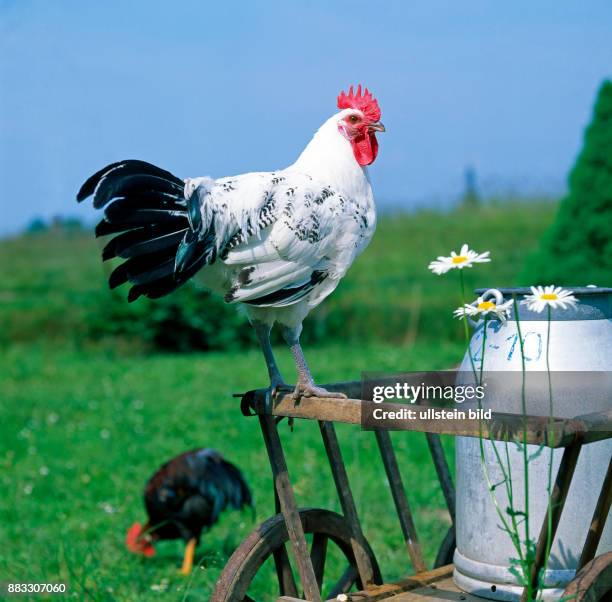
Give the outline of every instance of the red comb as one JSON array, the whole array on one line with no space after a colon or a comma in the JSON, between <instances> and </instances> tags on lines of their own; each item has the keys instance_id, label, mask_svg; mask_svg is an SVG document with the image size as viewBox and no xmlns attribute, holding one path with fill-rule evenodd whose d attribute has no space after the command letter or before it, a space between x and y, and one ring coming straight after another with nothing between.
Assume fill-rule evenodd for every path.
<instances>
[{"instance_id":1,"label":"red comb","mask_svg":"<svg viewBox=\"0 0 612 602\"><path fill-rule=\"evenodd\" d=\"M126 540L125 542L128 549L132 552L142 554L147 557L151 557L155 555L155 549L142 535L142 526L138 523L134 523L128 530L126 536Z\"/></svg>"},{"instance_id":2,"label":"red comb","mask_svg":"<svg viewBox=\"0 0 612 602\"><path fill-rule=\"evenodd\" d=\"M339 94L337 101L337 105L339 109L353 108L359 110L370 120L375 122L380 120L381 112L377 101L367 89L362 93L362 86L358 85L356 95L352 86L350 87L348 95L343 91Z\"/></svg>"}]
</instances>

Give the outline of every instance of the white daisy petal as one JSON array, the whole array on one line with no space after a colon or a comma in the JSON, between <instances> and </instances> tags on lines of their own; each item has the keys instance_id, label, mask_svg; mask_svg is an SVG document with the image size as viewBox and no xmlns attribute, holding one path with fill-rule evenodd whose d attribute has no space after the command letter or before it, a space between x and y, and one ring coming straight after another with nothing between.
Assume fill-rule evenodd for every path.
<instances>
[{"instance_id":1,"label":"white daisy petal","mask_svg":"<svg viewBox=\"0 0 612 602\"><path fill-rule=\"evenodd\" d=\"M454 316L459 319L466 316L475 317L486 317L499 320L503 323L505 323L509 315L513 302L509 301L498 305L488 298L478 297L473 303L464 305L453 312Z\"/></svg>"},{"instance_id":2,"label":"white daisy petal","mask_svg":"<svg viewBox=\"0 0 612 602\"><path fill-rule=\"evenodd\" d=\"M539 313L543 311L547 306L553 309L565 309L573 307L579 302L570 291L554 285L549 285L545 286L530 286L531 294L526 294L521 303L526 304L529 310Z\"/></svg>"},{"instance_id":3,"label":"white daisy petal","mask_svg":"<svg viewBox=\"0 0 612 602\"><path fill-rule=\"evenodd\" d=\"M466 267L471 267L476 263L483 263L491 261L488 251L480 254L470 249L467 244L463 244L458 255L456 251L451 251L450 256L440 256L428 265L428 269L438 275L446 273L452 269L462 269Z\"/></svg>"}]
</instances>

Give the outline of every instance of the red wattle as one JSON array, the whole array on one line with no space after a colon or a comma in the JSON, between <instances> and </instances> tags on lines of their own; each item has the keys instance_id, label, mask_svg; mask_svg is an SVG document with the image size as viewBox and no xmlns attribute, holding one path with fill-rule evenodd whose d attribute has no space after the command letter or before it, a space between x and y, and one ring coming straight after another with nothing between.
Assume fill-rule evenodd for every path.
<instances>
[{"instance_id":1,"label":"red wattle","mask_svg":"<svg viewBox=\"0 0 612 602\"><path fill-rule=\"evenodd\" d=\"M373 132L369 132L364 135L361 135L355 138L351 142L354 155L359 165L364 166L370 165L376 158L378 151L378 143L375 135Z\"/></svg>"}]
</instances>

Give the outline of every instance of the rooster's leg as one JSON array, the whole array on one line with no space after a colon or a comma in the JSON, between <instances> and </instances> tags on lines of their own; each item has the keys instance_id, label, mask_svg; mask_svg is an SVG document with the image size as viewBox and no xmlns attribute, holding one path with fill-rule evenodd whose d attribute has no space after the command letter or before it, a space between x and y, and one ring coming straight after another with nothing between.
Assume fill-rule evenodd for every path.
<instances>
[{"instance_id":1,"label":"rooster's leg","mask_svg":"<svg viewBox=\"0 0 612 602\"><path fill-rule=\"evenodd\" d=\"M283 327L282 332L283 336L291 351L294 358L298 374L298 381L294 393L294 398L298 399L302 397L317 397L340 398L346 398L345 394L338 392L331 392L322 387L316 385L312 376L304 355L299 340L299 336L301 328L293 328Z\"/></svg>"},{"instance_id":2,"label":"rooster's leg","mask_svg":"<svg viewBox=\"0 0 612 602\"><path fill-rule=\"evenodd\" d=\"M270 382L269 390L273 396L281 388L290 389L290 386L285 383L280 372L275 359L270 341L271 326L260 321L252 319L251 323L258 337L261 348L264 355L269 376Z\"/></svg>"},{"instance_id":3,"label":"rooster's leg","mask_svg":"<svg viewBox=\"0 0 612 602\"><path fill-rule=\"evenodd\" d=\"M196 538L191 538L186 545L183 562L180 573L184 575L189 575L192 570L195 550L196 544Z\"/></svg>"}]
</instances>

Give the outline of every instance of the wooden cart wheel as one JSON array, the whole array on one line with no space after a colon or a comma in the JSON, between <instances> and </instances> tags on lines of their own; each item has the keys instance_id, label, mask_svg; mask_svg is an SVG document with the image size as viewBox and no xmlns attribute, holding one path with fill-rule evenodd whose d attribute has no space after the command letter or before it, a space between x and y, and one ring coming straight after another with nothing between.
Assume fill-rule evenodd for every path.
<instances>
[{"instance_id":1,"label":"wooden cart wheel","mask_svg":"<svg viewBox=\"0 0 612 602\"><path fill-rule=\"evenodd\" d=\"M454 553L456 546L455 528L452 525L447 532L445 537L440 546L434 564L434 568L437 568L451 564L453 560Z\"/></svg>"},{"instance_id":2,"label":"wooden cart wheel","mask_svg":"<svg viewBox=\"0 0 612 602\"><path fill-rule=\"evenodd\" d=\"M608 552L597 557L588 563L579 571L574 579L568 585L562 597L563 600L567 599L573 602L595 602L612 600L612 552Z\"/></svg>"},{"instance_id":3,"label":"wooden cart wheel","mask_svg":"<svg viewBox=\"0 0 612 602\"><path fill-rule=\"evenodd\" d=\"M282 515L278 514L263 523L245 539L232 555L218 580L211 602L246 602L275 600L279 595L301 597L297 571L292 568L290 559L291 551L286 526ZM328 599L342 593L350 591L352 587L362 588L352 547L350 529L345 519L337 513L322 509L300 509L301 520L309 545L315 575L323 594L323 599ZM383 583L378 564L370 547L366 542L365 555L371 563L376 584Z\"/></svg>"}]
</instances>

